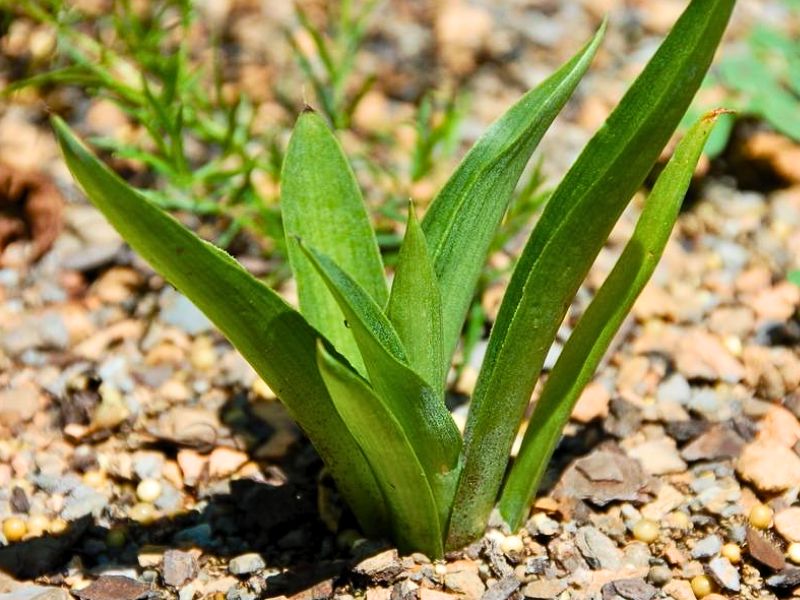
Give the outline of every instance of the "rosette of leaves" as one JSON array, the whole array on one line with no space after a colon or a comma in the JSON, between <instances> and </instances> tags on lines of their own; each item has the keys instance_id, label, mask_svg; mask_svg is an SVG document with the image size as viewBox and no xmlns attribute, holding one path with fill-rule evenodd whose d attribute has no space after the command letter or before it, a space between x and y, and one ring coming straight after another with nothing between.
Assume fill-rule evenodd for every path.
<instances>
[{"instance_id":1,"label":"rosette of leaves","mask_svg":"<svg viewBox=\"0 0 800 600\"><path fill-rule=\"evenodd\" d=\"M380 253L352 170L328 124L312 110L299 116L283 165L281 203L291 266L298 285L299 311L250 274L223 251L203 241L104 167L58 118L53 121L69 168L88 196L138 253L205 312L271 387L316 447L366 534L390 536L403 551L422 551L435 558L480 536L495 505L511 529L520 526L573 405L661 256L697 161L718 113L703 116L683 139L649 195L634 232L615 267L576 326L536 403L519 456L511 463L510 451L546 356L573 297L618 218L651 169L687 109L711 61L735 0L693 0L639 77L554 190L517 263L493 327L463 436L445 406L446 377L480 273L522 171L546 130L572 94L600 45L606 25L570 60L508 110L474 145L419 221L412 206L391 288L387 283Z\"/></svg>"}]
</instances>

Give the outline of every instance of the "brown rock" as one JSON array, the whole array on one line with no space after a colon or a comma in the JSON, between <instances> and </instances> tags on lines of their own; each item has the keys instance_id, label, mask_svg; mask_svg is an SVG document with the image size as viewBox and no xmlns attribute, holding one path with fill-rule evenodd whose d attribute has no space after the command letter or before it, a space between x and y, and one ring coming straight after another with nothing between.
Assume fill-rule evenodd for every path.
<instances>
[{"instance_id":1,"label":"brown rock","mask_svg":"<svg viewBox=\"0 0 800 600\"><path fill-rule=\"evenodd\" d=\"M354 571L359 574L368 577L372 580L378 582L390 582L396 575L402 571L402 565L397 550L390 549L369 557L361 561L354 567Z\"/></svg>"},{"instance_id":2,"label":"brown rock","mask_svg":"<svg viewBox=\"0 0 800 600\"><path fill-rule=\"evenodd\" d=\"M137 600L145 597L149 594L150 588L146 585L135 580L122 576L101 576L94 582L84 589L73 592L76 596L82 600Z\"/></svg>"},{"instance_id":3,"label":"brown rock","mask_svg":"<svg viewBox=\"0 0 800 600\"><path fill-rule=\"evenodd\" d=\"M715 335L695 328L679 340L676 356L676 368L688 379L700 378L715 381L719 380L731 383L736 383L744 378L745 372L742 365Z\"/></svg>"},{"instance_id":4,"label":"brown rock","mask_svg":"<svg viewBox=\"0 0 800 600\"><path fill-rule=\"evenodd\" d=\"M226 477L234 473L247 462L248 458L246 453L226 447L218 447L213 450L209 457L209 473L212 478L221 478Z\"/></svg>"},{"instance_id":5,"label":"brown rock","mask_svg":"<svg viewBox=\"0 0 800 600\"><path fill-rule=\"evenodd\" d=\"M608 414L609 410L610 394L606 387L601 382L591 382L583 391L573 410L571 418L581 423L588 423L597 418L605 418Z\"/></svg>"},{"instance_id":6,"label":"brown rock","mask_svg":"<svg viewBox=\"0 0 800 600\"><path fill-rule=\"evenodd\" d=\"M791 507L774 514L774 527L783 538L790 542L800 542L800 507Z\"/></svg>"},{"instance_id":7,"label":"brown rock","mask_svg":"<svg viewBox=\"0 0 800 600\"><path fill-rule=\"evenodd\" d=\"M681 453L683 459L691 462L701 460L715 460L738 457L745 443L739 435L726 426L720 425L712 428L684 447Z\"/></svg>"},{"instance_id":8,"label":"brown rock","mask_svg":"<svg viewBox=\"0 0 800 600\"><path fill-rule=\"evenodd\" d=\"M666 584L663 588L664 592L671 598L674 600L697 600L689 582L690 581L675 579Z\"/></svg>"},{"instance_id":9,"label":"brown rock","mask_svg":"<svg viewBox=\"0 0 800 600\"><path fill-rule=\"evenodd\" d=\"M786 448L792 448L800 439L800 423L791 412L782 406L771 405L759 423L760 428L756 439L778 444Z\"/></svg>"},{"instance_id":10,"label":"brown rock","mask_svg":"<svg viewBox=\"0 0 800 600\"><path fill-rule=\"evenodd\" d=\"M208 458L194 450L186 449L181 449L177 455L177 462L180 468L183 478L184 483L189 486L194 487L206 471L208 463Z\"/></svg>"},{"instance_id":11,"label":"brown rock","mask_svg":"<svg viewBox=\"0 0 800 600\"><path fill-rule=\"evenodd\" d=\"M0 390L0 426L14 427L33 418L33 417L39 409L40 404L39 400L40 396L36 388L29 384L18 387Z\"/></svg>"},{"instance_id":12,"label":"brown rock","mask_svg":"<svg viewBox=\"0 0 800 600\"><path fill-rule=\"evenodd\" d=\"M785 558L781 550L777 547L763 535L751 527L748 527L746 536L747 542L747 550L751 557L760 563L774 570L778 571L784 568L786 564Z\"/></svg>"},{"instance_id":13,"label":"brown rock","mask_svg":"<svg viewBox=\"0 0 800 600\"><path fill-rule=\"evenodd\" d=\"M555 496L579 499L587 499L596 504L602 506L614 500L644 501L647 497L644 491L646 484L646 477L639 462L621 453L603 449L595 451L586 457L576 460L567 470L561 480Z\"/></svg>"},{"instance_id":14,"label":"brown rock","mask_svg":"<svg viewBox=\"0 0 800 600\"><path fill-rule=\"evenodd\" d=\"M764 440L757 440L745 446L737 463L737 471L743 479L752 483L762 492L781 492L795 486L800 486L800 457L791 450L776 442ZM775 467L780 464L780 468Z\"/></svg>"}]
</instances>

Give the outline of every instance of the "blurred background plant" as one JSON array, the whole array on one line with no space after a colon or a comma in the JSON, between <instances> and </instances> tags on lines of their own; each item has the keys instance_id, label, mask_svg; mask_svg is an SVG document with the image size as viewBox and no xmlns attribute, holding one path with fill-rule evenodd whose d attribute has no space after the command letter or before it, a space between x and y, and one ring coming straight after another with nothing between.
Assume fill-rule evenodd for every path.
<instances>
[{"instance_id":1,"label":"blurred background plant","mask_svg":"<svg viewBox=\"0 0 800 600\"><path fill-rule=\"evenodd\" d=\"M224 26L204 17L198 3L189 0L113 1L110 10L91 10L82 4L59 0L0 0L4 24L31 22L40 41L31 45L31 55L17 66L3 95L8 97L34 90L48 103L48 110L69 116L80 104L47 93L67 89L93 103L111 103L125 116L126 126L91 132L90 141L156 205L181 215L183 220L222 247L231 248L245 234L250 245L256 244L268 264L259 274L273 284L288 278L283 233L277 202L285 138L303 102L312 103L344 136L356 136L351 155L356 171L381 183L371 203L381 248L388 266L395 263L409 195L424 206L443 175L454 165L463 144L461 125L469 109L469 98L452 85L424 90L407 117L405 148L395 131L380 123L370 123L368 103L361 105L377 80L358 63L369 40L369 25L380 3L376 0L330 2L312 13L295 3L293 25L281 30L308 87L296 91L278 78L272 91L283 110L265 113L244 87L231 82ZM493 248L499 252L526 229L548 195L541 192L544 181L540 163L524 177ZM468 323L464 357L484 334L487 315L479 300L488 288L512 271L514 260L491 262L482 277ZM361 106L363 118L353 119Z\"/></svg>"},{"instance_id":2,"label":"blurred background plant","mask_svg":"<svg viewBox=\"0 0 800 600\"><path fill-rule=\"evenodd\" d=\"M711 91L716 98L711 103L697 102L683 122L686 126L711 106L723 105L735 110L736 114L722 118L712 135L706 148L706 154L712 159L722 154L728 144L736 121L742 119L755 119L768 124L771 128L796 142L800 142L800 121L797 117L800 112L800 37L766 24L756 24L738 46L728 51L718 64L709 74L704 83L705 92ZM800 10L800 0L783 0L787 10L795 11Z\"/></svg>"}]
</instances>

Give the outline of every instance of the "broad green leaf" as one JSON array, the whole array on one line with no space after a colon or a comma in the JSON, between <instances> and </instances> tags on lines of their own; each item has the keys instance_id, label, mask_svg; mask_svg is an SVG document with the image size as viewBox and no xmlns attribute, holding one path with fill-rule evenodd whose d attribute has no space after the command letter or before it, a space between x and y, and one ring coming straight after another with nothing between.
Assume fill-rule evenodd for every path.
<instances>
[{"instance_id":1,"label":"broad green leaf","mask_svg":"<svg viewBox=\"0 0 800 600\"><path fill-rule=\"evenodd\" d=\"M551 197L518 262L491 333L486 355L473 398L465 434L463 469L451 521L447 547L460 547L481 533L495 500L508 460L513 440L551 343L578 288L626 204L644 180L686 110L708 68L736 0L693 0L644 70L599 131L592 138Z\"/></svg>"},{"instance_id":2,"label":"broad green leaf","mask_svg":"<svg viewBox=\"0 0 800 600\"><path fill-rule=\"evenodd\" d=\"M408 437L427 475L443 519L447 516L457 475L457 463L461 445L461 435L440 396L418 375L408 366L405 351L397 333L379 307L362 288L327 256L301 243L301 247L317 269L340 305L361 351L371 386L384 401Z\"/></svg>"},{"instance_id":3,"label":"broad green leaf","mask_svg":"<svg viewBox=\"0 0 800 600\"><path fill-rule=\"evenodd\" d=\"M409 437L382 398L374 392L360 376L339 362L320 345L318 356L319 369L337 409L372 466L390 512L394 537L402 552L423 551L434 559L443 556L442 535L437 506L427 477Z\"/></svg>"},{"instance_id":4,"label":"broad green leaf","mask_svg":"<svg viewBox=\"0 0 800 600\"><path fill-rule=\"evenodd\" d=\"M343 495L367 531L380 533L388 522L380 489L363 454L334 407L317 367L316 346L319 335L305 320L273 291L252 276L228 254L198 237L169 215L157 208L113 173L85 148L62 120L56 117L53 123L68 167L89 198L135 251L206 314L277 394L323 458Z\"/></svg>"},{"instance_id":5,"label":"broad green leaf","mask_svg":"<svg viewBox=\"0 0 800 600\"><path fill-rule=\"evenodd\" d=\"M715 111L704 116L690 129L677 147L670 161L660 175L646 202L633 234L613 269L582 316L563 349L536 403L518 455L504 487L500 502L500 513L513 531L520 526L562 432L583 389L591 378L619 328L654 271L667 243L698 160L721 111Z\"/></svg>"},{"instance_id":6,"label":"broad green leaf","mask_svg":"<svg viewBox=\"0 0 800 600\"><path fill-rule=\"evenodd\" d=\"M445 361L442 342L441 294L429 255L425 238L416 216L413 204L409 204L408 224L400 252L387 309L387 314L407 352L409 365L438 393L443 392L448 365Z\"/></svg>"},{"instance_id":7,"label":"broad green leaf","mask_svg":"<svg viewBox=\"0 0 800 600\"><path fill-rule=\"evenodd\" d=\"M422 224L441 290L445 357L449 360L454 351L491 243L525 166L547 129L569 99L593 58L605 31L605 22L591 41L575 56L536 88L528 93L492 125L470 150L454 173L435 198L424 217Z\"/></svg>"},{"instance_id":8,"label":"broad green leaf","mask_svg":"<svg viewBox=\"0 0 800 600\"><path fill-rule=\"evenodd\" d=\"M364 367L352 335L345 325L342 311L313 267L294 241L298 237L331 257L381 306L385 306L389 295L377 243L354 174L338 142L322 118L311 111L306 111L298 119L288 147L281 175L281 206L290 263L296 279L301 313L317 329L362 373Z\"/></svg>"}]
</instances>

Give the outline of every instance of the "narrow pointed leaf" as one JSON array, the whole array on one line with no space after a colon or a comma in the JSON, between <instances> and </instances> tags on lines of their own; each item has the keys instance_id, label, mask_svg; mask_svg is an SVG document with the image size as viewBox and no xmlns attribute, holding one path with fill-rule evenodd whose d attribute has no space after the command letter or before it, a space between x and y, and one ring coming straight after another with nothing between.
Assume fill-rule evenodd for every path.
<instances>
[{"instance_id":1,"label":"narrow pointed leaf","mask_svg":"<svg viewBox=\"0 0 800 600\"><path fill-rule=\"evenodd\" d=\"M340 363L320 346L318 357L319 369L337 409L372 466L390 511L394 537L403 552L422 551L434 558L442 556L442 535L437 506L426 475L413 446L403 427L398 422L390 409L359 375Z\"/></svg>"},{"instance_id":2,"label":"narrow pointed leaf","mask_svg":"<svg viewBox=\"0 0 800 600\"><path fill-rule=\"evenodd\" d=\"M624 207L643 181L686 110L708 68L736 0L693 0L640 76L605 123L589 143L553 193L518 262L496 320L472 402L465 435L463 467L447 546L460 546L479 535L494 504L516 432L551 343L578 288Z\"/></svg>"},{"instance_id":3,"label":"narrow pointed leaf","mask_svg":"<svg viewBox=\"0 0 800 600\"><path fill-rule=\"evenodd\" d=\"M319 335L305 320L273 291L252 276L228 254L198 237L169 215L157 208L113 173L84 147L61 119L54 118L53 123L68 167L91 201L106 217L133 249L208 316L277 394L319 452L338 484L340 490L367 531L381 533L387 522L382 496L370 466L333 405L317 367L316 346Z\"/></svg>"},{"instance_id":4,"label":"narrow pointed leaf","mask_svg":"<svg viewBox=\"0 0 800 600\"><path fill-rule=\"evenodd\" d=\"M427 475L443 518L447 516L457 476L457 463L461 445L461 435L443 401L429 385L407 365L405 351L394 328L380 309L355 282L328 257L301 243L304 251L321 275L341 307L361 351L371 386L384 401L409 438Z\"/></svg>"},{"instance_id":5,"label":"narrow pointed leaf","mask_svg":"<svg viewBox=\"0 0 800 600\"><path fill-rule=\"evenodd\" d=\"M290 264L296 280L301 313L362 373L363 365L351 333L345 326L342 311L312 266L294 241L297 236L331 257L381 306L385 306L388 294L384 271L377 244L355 176L337 140L322 118L312 111L306 111L298 119L288 147L281 175L281 208Z\"/></svg>"},{"instance_id":6,"label":"narrow pointed leaf","mask_svg":"<svg viewBox=\"0 0 800 600\"><path fill-rule=\"evenodd\" d=\"M409 365L438 393L443 393L448 365L445 361L442 342L441 294L429 255L426 240L418 221L412 204L410 204L407 229L399 254L399 259L392 286L387 314L407 352Z\"/></svg>"},{"instance_id":7,"label":"narrow pointed leaf","mask_svg":"<svg viewBox=\"0 0 800 600\"><path fill-rule=\"evenodd\" d=\"M429 207L422 223L441 290L445 357L449 360L454 351L482 269L492 241L525 166L547 129L566 103L589 66L602 39L605 29L605 22L591 41L576 55L536 88L530 91L491 126L472 148Z\"/></svg>"},{"instance_id":8,"label":"narrow pointed leaf","mask_svg":"<svg viewBox=\"0 0 800 600\"><path fill-rule=\"evenodd\" d=\"M563 349L536 403L519 453L504 487L500 503L500 513L513 530L520 526L563 429L581 392L593 375L616 333L658 264L678 215L680 207L705 144L721 111L715 111L701 118L687 133L676 149L673 156L659 177L645 204L633 234L613 269L582 316Z\"/></svg>"}]
</instances>

